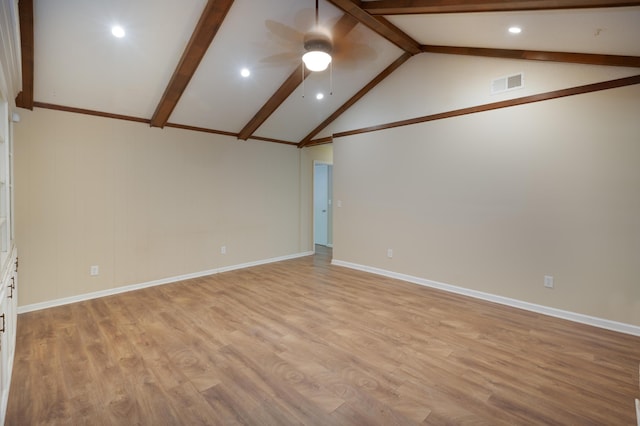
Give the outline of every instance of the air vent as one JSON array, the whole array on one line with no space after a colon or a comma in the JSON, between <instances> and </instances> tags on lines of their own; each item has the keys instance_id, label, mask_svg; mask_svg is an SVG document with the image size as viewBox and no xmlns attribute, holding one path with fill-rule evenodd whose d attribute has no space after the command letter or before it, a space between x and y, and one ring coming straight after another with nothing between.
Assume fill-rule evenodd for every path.
<instances>
[{"instance_id":1,"label":"air vent","mask_svg":"<svg viewBox=\"0 0 640 426\"><path fill-rule=\"evenodd\" d=\"M492 80L491 87L491 94L495 94L513 90L519 89L524 87L524 80L523 73L519 73L517 74L511 75Z\"/></svg>"}]
</instances>

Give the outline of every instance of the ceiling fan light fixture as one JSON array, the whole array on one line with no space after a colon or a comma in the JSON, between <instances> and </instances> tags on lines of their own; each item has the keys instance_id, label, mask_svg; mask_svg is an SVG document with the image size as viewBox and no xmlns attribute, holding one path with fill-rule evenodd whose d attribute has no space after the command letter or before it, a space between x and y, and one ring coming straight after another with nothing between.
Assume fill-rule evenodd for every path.
<instances>
[{"instance_id":1,"label":"ceiling fan light fixture","mask_svg":"<svg viewBox=\"0 0 640 426\"><path fill-rule=\"evenodd\" d=\"M327 69L332 59L330 55L323 51L311 51L304 54L302 58L305 65L308 70L315 72L323 71Z\"/></svg>"},{"instance_id":2,"label":"ceiling fan light fixture","mask_svg":"<svg viewBox=\"0 0 640 426\"><path fill-rule=\"evenodd\" d=\"M332 60L331 54L332 48L331 42L329 38L321 34L313 34L313 33L305 37L304 47L306 51L302 58L303 61L308 70L316 72L326 70Z\"/></svg>"}]
</instances>

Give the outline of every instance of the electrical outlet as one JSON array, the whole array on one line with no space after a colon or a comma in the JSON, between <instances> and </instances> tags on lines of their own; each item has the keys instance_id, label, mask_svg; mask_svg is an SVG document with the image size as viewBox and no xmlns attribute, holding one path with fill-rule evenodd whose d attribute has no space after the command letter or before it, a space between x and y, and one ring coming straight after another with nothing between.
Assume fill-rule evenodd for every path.
<instances>
[{"instance_id":1,"label":"electrical outlet","mask_svg":"<svg viewBox=\"0 0 640 426\"><path fill-rule=\"evenodd\" d=\"M99 266L97 265L93 265L91 266L90 267L90 276L95 276L99 275Z\"/></svg>"},{"instance_id":2,"label":"electrical outlet","mask_svg":"<svg viewBox=\"0 0 640 426\"><path fill-rule=\"evenodd\" d=\"M387 256L388 258L392 258L393 256L393 249L389 248L388 250L387 248Z\"/></svg>"},{"instance_id":3,"label":"electrical outlet","mask_svg":"<svg viewBox=\"0 0 640 426\"><path fill-rule=\"evenodd\" d=\"M224 255L224 253L225 255L227 250L226 246L221 246L220 253Z\"/></svg>"},{"instance_id":4,"label":"electrical outlet","mask_svg":"<svg viewBox=\"0 0 640 426\"><path fill-rule=\"evenodd\" d=\"M544 278L544 287L549 288L554 288L554 278L553 276L545 275Z\"/></svg>"}]
</instances>

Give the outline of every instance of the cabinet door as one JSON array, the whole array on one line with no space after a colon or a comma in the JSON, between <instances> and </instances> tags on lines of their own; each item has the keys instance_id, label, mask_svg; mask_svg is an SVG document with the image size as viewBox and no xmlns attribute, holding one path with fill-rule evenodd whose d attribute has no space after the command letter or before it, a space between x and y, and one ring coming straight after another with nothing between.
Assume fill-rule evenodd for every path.
<instances>
[{"instance_id":1,"label":"cabinet door","mask_svg":"<svg viewBox=\"0 0 640 426\"><path fill-rule=\"evenodd\" d=\"M5 291L7 295L6 299L5 316L5 326L6 342L7 346L6 349L8 360L8 371L11 372L15 352L15 348L17 319L17 300L18 298L17 273L12 270L10 277L5 284Z\"/></svg>"},{"instance_id":2,"label":"cabinet door","mask_svg":"<svg viewBox=\"0 0 640 426\"><path fill-rule=\"evenodd\" d=\"M2 409L2 414L4 417L4 412L8 398L8 393L10 384L9 365L10 359L9 346L9 335L7 332L8 319L7 310L10 300L8 297L6 282L5 281L0 292L0 330L2 330L0 333L0 389Z\"/></svg>"}]
</instances>

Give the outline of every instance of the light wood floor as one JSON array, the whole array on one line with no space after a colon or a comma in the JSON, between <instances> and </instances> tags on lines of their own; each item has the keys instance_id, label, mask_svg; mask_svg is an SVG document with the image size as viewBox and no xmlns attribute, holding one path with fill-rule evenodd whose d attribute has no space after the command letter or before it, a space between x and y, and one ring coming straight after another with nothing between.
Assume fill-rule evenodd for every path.
<instances>
[{"instance_id":1,"label":"light wood floor","mask_svg":"<svg viewBox=\"0 0 640 426\"><path fill-rule=\"evenodd\" d=\"M326 250L314 256L241 270L20 315L18 321L17 347L6 425L68 424L73 425L161 425L236 424L269 425L310 424L324 425L509 424L634 425L634 398L639 396L640 339L329 265L330 253Z\"/></svg>"}]
</instances>

